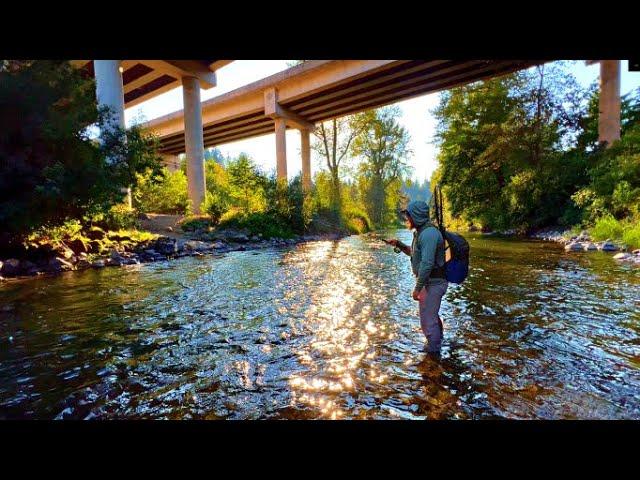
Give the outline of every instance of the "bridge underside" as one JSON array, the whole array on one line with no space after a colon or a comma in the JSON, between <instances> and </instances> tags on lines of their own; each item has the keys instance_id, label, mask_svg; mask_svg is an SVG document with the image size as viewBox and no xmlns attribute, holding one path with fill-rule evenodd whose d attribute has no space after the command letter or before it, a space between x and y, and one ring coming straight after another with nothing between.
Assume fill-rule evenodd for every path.
<instances>
[{"instance_id":1,"label":"bridge underside","mask_svg":"<svg viewBox=\"0 0 640 480\"><path fill-rule=\"evenodd\" d=\"M517 71L544 62L539 60L413 60L388 62L383 68L377 68L348 80L325 85L319 89L314 89L292 100L282 99L280 105L309 122L314 123L391 104L414 97ZM203 123L204 148L262 135L274 133L275 119L265 114L264 105L252 110L244 112L239 116ZM175 155L185 152L185 138L183 130L160 138L160 153Z\"/></svg>"}]
</instances>

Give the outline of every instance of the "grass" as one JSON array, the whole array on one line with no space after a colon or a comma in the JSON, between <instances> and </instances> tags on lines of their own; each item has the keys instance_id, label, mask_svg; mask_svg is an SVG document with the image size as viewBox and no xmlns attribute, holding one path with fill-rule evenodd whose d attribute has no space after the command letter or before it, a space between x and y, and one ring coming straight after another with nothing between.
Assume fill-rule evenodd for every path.
<instances>
[{"instance_id":1,"label":"grass","mask_svg":"<svg viewBox=\"0 0 640 480\"><path fill-rule=\"evenodd\" d=\"M597 241L609 239L622 242L632 249L640 248L640 222L629 220L618 220L611 216L603 216L597 220L595 224L589 231L592 238Z\"/></svg>"}]
</instances>

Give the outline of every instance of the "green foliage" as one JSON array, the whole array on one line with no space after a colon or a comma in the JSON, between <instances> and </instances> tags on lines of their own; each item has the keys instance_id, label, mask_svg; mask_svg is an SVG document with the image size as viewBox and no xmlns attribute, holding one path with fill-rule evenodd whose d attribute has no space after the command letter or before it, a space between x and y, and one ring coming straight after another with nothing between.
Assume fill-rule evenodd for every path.
<instances>
[{"instance_id":1,"label":"green foliage","mask_svg":"<svg viewBox=\"0 0 640 480\"><path fill-rule=\"evenodd\" d=\"M586 220L592 222L601 216L609 214L618 219L640 215L640 122L629 126L621 139L606 149L599 148L587 154L590 167L588 171L590 183L576 192L572 197L576 205L585 211Z\"/></svg>"},{"instance_id":2,"label":"green foliage","mask_svg":"<svg viewBox=\"0 0 640 480\"><path fill-rule=\"evenodd\" d=\"M266 177L260 173L256 165L248 155L241 153L237 159L233 159L228 162L227 169L229 191L234 203L242 209L244 213L248 213L261 210L265 206L264 193L264 186L266 181Z\"/></svg>"},{"instance_id":3,"label":"green foliage","mask_svg":"<svg viewBox=\"0 0 640 480\"><path fill-rule=\"evenodd\" d=\"M396 107L387 107L381 109L369 111L362 114L361 120L363 127L354 139L352 148L353 154L365 160L359 165L358 180L361 196L364 200L364 206L374 226L380 228L395 222L397 218L400 205L403 200L402 190L402 180L409 171L406 158L411 154L408 144L410 138L408 132L397 122L401 111Z\"/></svg>"},{"instance_id":4,"label":"green foliage","mask_svg":"<svg viewBox=\"0 0 640 480\"><path fill-rule=\"evenodd\" d=\"M184 218L180 224L180 228L185 232L191 232L199 230L210 231L214 226L213 222L209 216L201 216L191 216Z\"/></svg>"},{"instance_id":5,"label":"green foliage","mask_svg":"<svg viewBox=\"0 0 640 480\"><path fill-rule=\"evenodd\" d=\"M438 120L437 141L440 146L439 167L432 178L432 184L440 182L453 216L462 218L466 222L480 223L483 227L500 230L513 229L523 232L560 221L572 221L582 216L570 198L576 189L588 183L586 158L575 147L580 120L587 107L587 96L561 64L553 64L454 89L442 95L440 103L434 112Z\"/></svg>"},{"instance_id":6,"label":"green foliage","mask_svg":"<svg viewBox=\"0 0 640 480\"><path fill-rule=\"evenodd\" d=\"M636 249L640 248L640 222L636 222L635 224L630 223L625 229L623 233L622 240L629 248Z\"/></svg>"},{"instance_id":7,"label":"green foliage","mask_svg":"<svg viewBox=\"0 0 640 480\"><path fill-rule=\"evenodd\" d=\"M606 215L596 220L594 226L590 229L590 233L593 239L599 241L607 239L618 239L622 237L624 230L623 224L610 215Z\"/></svg>"},{"instance_id":8,"label":"green foliage","mask_svg":"<svg viewBox=\"0 0 640 480\"><path fill-rule=\"evenodd\" d=\"M212 225L218 224L223 214L227 211L229 207L225 200L218 194L207 191L205 195L205 199L201 207L201 212L207 215L211 219Z\"/></svg>"},{"instance_id":9,"label":"green foliage","mask_svg":"<svg viewBox=\"0 0 640 480\"><path fill-rule=\"evenodd\" d=\"M133 193L133 205L138 211L150 213L171 214L186 214L189 209L190 203L188 196L187 183L187 178L184 172L180 170L170 172L166 168L163 168L158 172L148 168L144 173L137 174L137 187Z\"/></svg>"},{"instance_id":10,"label":"green foliage","mask_svg":"<svg viewBox=\"0 0 640 480\"><path fill-rule=\"evenodd\" d=\"M608 214L597 219L592 228L589 229L589 233L594 240L600 241L608 239L624 242L629 248L640 248L640 222L632 220L619 220Z\"/></svg>"},{"instance_id":11,"label":"green foliage","mask_svg":"<svg viewBox=\"0 0 640 480\"><path fill-rule=\"evenodd\" d=\"M246 213L240 210L234 210L228 212L222 219L219 225L221 229L227 228L246 229L253 235L261 234L265 238L292 238L296 232L281 218L275 217L266 212L256 212Z\"/></svg>"},{"instance_id":12,"label":"green foliage","mask_svg":"<svg viewBox=\"0 0 640 480\"><path fill-rule=\"evenodd\" d=\"M124 204L117 204L110 208L106 213L97 215L93 217L93 222L105 229L111 230L130 229L138 226L136 210Z\"/></svg>"},{"instance_id":13,"label":"green foliage","mask_svg":"<svg viewBox=\"0 0 640 480\"><path fill-rule=\"evenodd\" d=\"M110 112L96 109L95 82L85 78L66 61L38 61L5 61L0 68L0 190L0 223L3 227L4 241L17 242L35 228L44 225L53 226L63 224L67 218L81 219L85 216L108 212L110 208L123 200L123 188L136 185L136 174L148 168L157 168L159 159L155 153L155 139L144 134L137 127L124 132L116 130L109 134L103 134L101 143L91 139L88 128L91 124L106 133L105 126L110 119Z\"/></svg>"}]
</instances>

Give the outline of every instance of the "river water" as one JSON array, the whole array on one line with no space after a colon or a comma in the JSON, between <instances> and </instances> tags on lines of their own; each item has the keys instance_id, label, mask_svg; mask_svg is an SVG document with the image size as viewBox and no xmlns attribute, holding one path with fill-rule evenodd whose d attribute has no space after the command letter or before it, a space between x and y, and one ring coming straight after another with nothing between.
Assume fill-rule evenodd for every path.
<instances>
[{"instance_id":1,"label":"river water","mask_svg":"<svg viewBox=\"0 0 640 480\"><path fill-rule=\"evenodd\" d=\"M0 286L0 419L20 418L319 419L640 418L640 268L618 264L605 253L566 254L557 244L471 235L471 275L463 285L450 285L441 310L446 327L441 361L430 359L421 351L424 342L417 318L417 303L410 298L413 281L408 257L367 236L306 243L287 248L229 253L221 256L191 257L152 264L67 273L57 277L8 283ZM402 230L388 233L409 243L412 234Z\"/></svg>"}]
</instances>

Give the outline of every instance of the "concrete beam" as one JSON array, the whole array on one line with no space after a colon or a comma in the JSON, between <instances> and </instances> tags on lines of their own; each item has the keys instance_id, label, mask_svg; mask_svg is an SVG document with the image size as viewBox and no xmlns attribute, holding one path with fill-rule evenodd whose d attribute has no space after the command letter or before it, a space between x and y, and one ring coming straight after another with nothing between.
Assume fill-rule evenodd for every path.
<instances>
[{"instance_id":1,"label":"concrete beam","mask_svg":"<svg viewBox=\"0 0 640 480\"><path fill-rule=\"evenodd\" d=\"M277 88L280 102L293 101L308 93L314 93L329 84L335 87L341 83L349 81L369 73L386 69L396 65L398 61L384 60L313 60L232 91L205 101L202 107L204 124L226 121L252 113L264 111L264 90L273 87ZM147 122L144 127L154 132L161 137L181 132L183 128L183 111L177 111Z\"/></svg>"},{"instance_id":2,"label":"concrete beam","mask_svg":"<svg viewBox=\"0 0 640 480\"><path fill-rule=\"evenodd\" d=\"M209 68L211 71L215 71L227 65L232 62L234 61L232 60L217 60L210 64L209 63Z\"/></svg>"},{"instance_id":3,"label":"concrete beam","mask_svg":"<svg viewBox=\"0 0 640 480\"><path fill-rule=\"evenodd\" d=\"M211 71L203 65L198 62L191 60L140 60L139 62L161 72L171 75L179 79L183 77L193 77L199 80L200 88L207 89L216 86L216 73Z\"/></svg>"},{"instance_id":4,"label":"concrete beam","mask_svg":"<svg viewBox=\"0 0 640 480\"><path fill-rule=\"evenodd\" d=\"M600 86L599 109L599 118L598 125L599 141L604 142L609 145L620 138L621 130L621 122L620 77L620 60L600 60Z\"/></svg>"},{"instance_id":5,"label":"concrete beam","mask_svg":"<svg viewBox=\"0 0 640 480\"><path fill-rule=\"evenodd\" d=\"M301 116L281 106L278 101L278 91L274 87L269 89L265 90L264 95L265 115L274 119L279 118L283 118L288 126L299 129L312 131L316 128L314 123L308 121Z\"/></svg>"}]
</instances>

